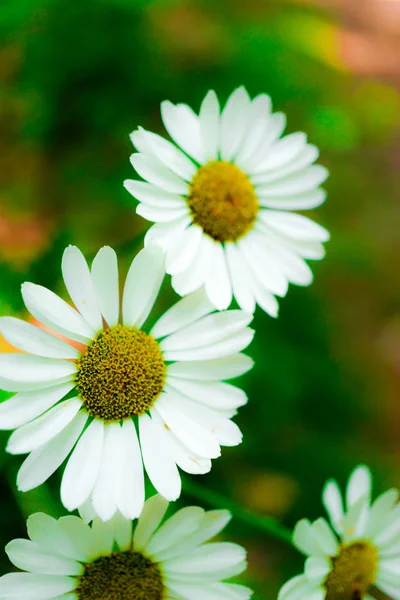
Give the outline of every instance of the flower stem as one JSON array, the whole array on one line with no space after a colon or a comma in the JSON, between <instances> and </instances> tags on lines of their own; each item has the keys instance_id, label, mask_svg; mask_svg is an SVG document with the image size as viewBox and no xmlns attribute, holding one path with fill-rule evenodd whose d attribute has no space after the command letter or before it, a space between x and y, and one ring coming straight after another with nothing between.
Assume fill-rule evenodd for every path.
<instances>
[{"instance_id":1,"label":"flower stem","mask_svg":"<svg viewBox=\"0 0 400 600\"><path fill-rule=\"evenodd\" d=\"M264 532L275 538L287 543L292 544L292 531L286 527L280 524L272 518L259 515L249 510L244 508L222 495L208 488L201 484L195 483L192 479L185 478L183 481L183 491L188 495L204 501L205 503L218 509L228 509L233 515L236 518L247 524Z\"/></svg>"}]
</instances>

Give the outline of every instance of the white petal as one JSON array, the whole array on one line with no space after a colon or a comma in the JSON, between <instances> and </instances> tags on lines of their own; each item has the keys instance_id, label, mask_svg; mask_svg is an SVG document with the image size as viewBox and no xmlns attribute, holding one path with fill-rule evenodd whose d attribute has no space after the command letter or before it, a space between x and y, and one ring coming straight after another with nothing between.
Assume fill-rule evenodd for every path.
<instances>
[{"instance_id":1,"label":"white petal","mask_svg":"<svg viewBox=\"0 0 400 600\"><path fill-rule=\"evenodd\" d=\"M184 556L163 562L163 570L170 578L172 573L179 579L185 575L189 575L191 579L185 579L192 582L196 581L206 581L212 579L223 579L238 574L244 570L246 563L246 551L240 546L236 544L225 542L218 543L210 543L197 548Z\"/></svg>"},{"instance_id":2,"label":"white petal","mask_svg":"<svg viewBox=\"0 0 400 600\"><path fill-rule=\"evenodd\" d=\"M247 173L251 173L255 171L260 163L264 160L265 156L269 153L271 146L283 133L286 126L286 116L282 113L278 112L271 115L267 118L267 126L263 128L263 134L261 143L258 147L254 148L254 151L244 163L243 167Z\"/></svg>"},{"instance_id":3,"label":"white petal","mask_svg":"<svg viewBox=\"0 0 400 600\"><path fill-rule=\"evenodd\" d=\"M203 519L205 511L201 508L192 506L186 507L178 511L163 524L153 536L146 549L149 554L158 562L161 560L165 560L169 550L175 546L180 544L187 536L191 536L199 527Z\"/></svg>"},{"instance_id":4,"label":"white petal","mask_svg":"<svg viewBox=\"0 0 400 600\"><path fill-rule=\"evenodd\" d=\"M254 330L246 327L244 330L233 333L225 338L215 343L195 348L176 350L163 350L163 356L166 361L189 361L210 360L229 356L237 353L246 348L251 342L254 336Z\"/></svg>"},{"instance_id":5,"label":"white petal","mask_svg":"<svg viewBox=\"0 0 400 600\"><path fill-rule=\"evenodd\" d=\"M200 456L189 449L168 429L166 429L164 422L161 417L154 408L151 412L152 419L162 428L164 441L168 448L168 451L179 468L188 473L193 474L203 474L208 473L211 469L211 460Z\"/></svg>"},{"instance_id":6,"label":"white petal","mask_svg":"<svg viewBox=\"0 0 400 600\"><path fill-rule=\"evenodd\" d=\"M242 309L250 313L254 313L255 307L255 298L252 289L252 279L249 275L247 266L243 259L240 251L236 244L232 243L227 243L225 246L225 250L229 273L232 284L233 294L237 302Z\"/></svg>"},{"instance_id":7,"label":"white petal","mask_svg":"<svg viewBox=\"0 0 400 600\"><path fill-rule=\"evenodd\" d=\"M111 521L104 522L100 518L96 517L93 521L91 526L92 532L95 542L97 549L97 555L107 555L111 553L114 545L113 528Z\"/></svg>"},{"instance_id":8,"label":"white petal","mask_svg":"<svg viewBox=\"0 0 400 600\"><path fill-rule=\"evenodd\" d=\"M319 544L316 539L315 533L310 522L306 519L303 519L296 524L293 534L293 543L299 550L307 555L314 556L325 556L325 552L321 548Z\"/></svg>"},{"instance_id":9,"label":"white petal","mask_svg":"<svg viewBox=\"0 0 400 600\"><path fill-rule=\"evenodd\" d=\"M248 121L250 113L250 99L248 94L243 86L236 89L230 96L225 107L222 112L221 117L221 145L220 152L222 160L231 161L237 152L244 137L248 125Z\"/></svg>"},{"instance_id":10,"label":"white petal","mask_svg":"<svg viewBox=\"0 0 400 600\"><path fill-rule=\"evenodd\" d=\"M200 130L200 124L199 120L190 107L184 104L173 105L170 101L164 101L161 105L161 113L163 122L166 129L173 140L190 156L198 162L203 162L205 155L202 145Z\"/></svg>"},{"instance_id":11,"label":"white petal","mask_svg":"<svg viewBox=\"0 0 400 600\"><path fill-rule=\"evenodd\" d=\"M347 508L358 502L364 495L366 499L370 498L372 486L371 473L369 469L363 465L354 470L349 479L346 494L346 502Z\"/></svg>"},{"instance_id":12,"label":"white petal","mask_svg":"<svg viewBox=\"0 0 400 600\"><path fill-rule=\"evenodd\" d=\"M17 429L11 436L7 445L7 451L13 454L17 454L29 452L36 449L45 444L56 436L71 422L82 406L82 402L77 398L71 398L64 401L33 421Z\"/></svg>"},{"instance_id":13,"label":"white petal","mask_svg":"<svg viewBox=\"0 0 400 600\"><path fill-rule=\"evenodd\" d=\"M106 423L104 426L104 434L103 451L99 473L95 483L91 497L94 508L97 514L103 521L107 521L113 516L117 509L116 488L121 477L121 466L120 459L122 456L122 451L120 451L120 439L121 427L120 423Z\"/></svg>"},{"instance_id":14,"label":"white petal","mask_svg":"<svg viewBox=\"0 0 400 600\"><path fill-rule=\"evenodd\" d=\"M93 261L91 271L92 278L100 309L106 323L111 327L117 325L119 320L119 281L117 256L115 252L112 248L105 245L97 254Z\"/></svg>"},{"instance_id":15,"label":"white petal","mask_svg":"<svg viewBox=\"0 0 400 600\"><path fill-rule=\"evenodd\" d=\"M92 491L100 469L103 454L104 426L103 422L95 419L84 432L73 452L66 466L63 476L61 486L61 498L64 505L67 509L71 511L82 505L87 499Z\"/></svg>"},{"instance_id":16,"label":"white petal","mask_svg":"<svg viewBox=\"0 0 400 600\"><path fill-rule=\"evenodd\" d=\"M2 317L0 320L0 332L8 342L20 350L40 356L50 358L56 358L73 359L77 358L79 354L76 349L62 340L47 332L40 328L16 318L10 317Z\"/></svg>"},{"instance_id":17,"label":"white petal","mask_svg":"<svg viewBox=\"0 0 400 600\"><path fill-rule=\"evenodd\" d=\"M181 481L179 473L175 463L169 453L163 442L162 433L162 428L158 428L156 423L146 414L142 414L139 419L139 434L143 460L146 471L152 483L158 492L168 500L176 500L179 496L181 492Z\"/></svg>"},{"instance_id":18,"label":"white petal","mask_svg":"<svg viewBox=\"0 0 400 600\"><path fill-rule=\"evenodd\" d=\"M146 320L155 302L165 274L165 257L163 251L158 246L149 246L139 252L132 263L127 276L123 297L122 312L124 325L134 327L140 328Z\"/></svg>"},{"instance_id":19,"label":"white petal","mask_svg":"<svg viewBox=\"0 0 400 600\"><path fill-rule=\"evenodd\" d=\"M223 414L209 407L192 400L187 397L175 392L175 394L171 388L167 388L167 397L169 402L175 397L178 410L189 420L199 425L207 431L210 432L220 445L227 446L235 446L242 442L242 435L240 430L237 425Z\"/></svg>"},{"instance_id":20,"label":"white petal","mask_svg":"<svg viewBox=\"0 0 400 600\"><path fill-rule=\"evenodd\" d=\"M297 158L298 155L304 151L307 142L307 138L305 134L301 132L297 132L286 136L280 140L271 145L269 153L261 163L260 162L253 173L257 173L275 170L285 166L292 161Z\"/></svg>"},{"instance_id":21,"label":"white petal","mask_svg":"<svg viewBox=\"0 0 400 600\"><path fill-rule=\"evenodd\" d=\"M17 480L18 490L25 492L40 485L50 477L58 468L63 462L73 448L83 429L86 423L88 416L85 411L80 411L64 430L46 444L31 453L24 461L18 473Z\"/></svg>"},{"instance_id":22,"label":"white petal","mask_svg":"<svg viewBox=\"0 0 400 600\"><path fill-rule=\"evenodd\" d=\"M29 392L21 392L0 404L0 429L15 429L34 419L43 413L64 397L74 386L74 383L70 382L40 390Z\"/></svg>"},{"instance_id":23,"label":"white petal","mask_svg":"<svg viewBox=\"0 0 400 600\"><path fill-rule=\"evenodd\" d=\"M182 232L182 234L179 238L177 237L176 243L172 246L167 255L166 271L172 275L183 271L188 268L194 259L199 247L203 232L201 228L195 225L192 225Z\"/></svg>"},{"instance_id":24,"label":"white petal","mask_svg":"<svg viewBox=\"0 0 400 600\"><path fill-rule=\"evenodd\" d=\"M252 315L239 310L233 310L224 312L211 314L171 335L164 339L161 345L162 350L181 350L201 347L221 341L232 335L245 329L252 319Z\"/></svg>"},{"instance_id":25,"label":"white petal","mask_svg":"<svg viewBox=\"0 0 400 600\"><path fill-rule=\"evenodd\" d=\"M250 232L246 237L238 241L238 246L251 270L260 284L272 293L283 297L286 295L288 287L288 281L278 264L273 254L263 242L262 236L257 236L254 232Z\"/></svg>"},{"instance_id":26,"label":"white petal","mask_svg":"<svg viewBox=\"0 0 400 600\"><path fill-rule=\"evenodd\" d=\"M319 150L315 145L307 144L300 154L293 160L280 168L261 172L256 174L251 177L253 183L256 187L257 193L262 195L265 192L268 197L269 194L269 186L279 182L289 176L296 175L301 175L302 172L318 159L319 155Z\"/></svg>"},{"instance_id":27,"label":"white petal","mask_svg":"<svg viewBox=\"0 0 400 600\"><path fill-rule=\"evenodd\" d=\"M230 379L238 377L251 369L254 363L250 357L240 353L229 357L209 361L189 362L179 362L168 366L168 375L179 378L185 379L210 381Z\"/></svg>"},{"instance_id":28,"label":"white petal","mask_svg":"<svg viewBox=\"0 0 400 600\"><path fill-rule=\"evenodd\" d=\"M309 600L308 596L309 592L310 584L305 575L301 575L293 578L286 583L281 589L278 596L278 600Z\"/></svg>"},{"instance_id":29,"label":"white petal","mask_svg":"<svg viewBox=\"0 0 400 600\"><path fill-rule=\"evenodd\" d=\"M287 176L263 186L259 191L260 196L265 197L285 196L304 193L313 190L323 183L327 178L329 174L326 168L320 165L314 165L303 169L305 170ZM250 177L254 185L261 185L265 180L263 175Z\"/></svg>"},{"instance_id":30,"label":"white petal","mask_svg":"<svg viewBox=\"0 0 400 600\"><path fill-rule=\"evenodd\" d=\"M11 562L20 569L34 573L39 573L51 575L67 575L78 576L83 574L84 568L79 562L69 559L51 551L42 548L34 542L24 539L15 539L7 545L5 549Z\"/></svg>"},{"instance_id":31,"label":"white petal","mask_svg":"<svg viewBox=\"0 0 400 600\"><path fill-rule=\"evenodd\" d=\"M160 162L157 158L142 154L132 154L130 160L132 165L140 176L145 180L157 187L173 194L186 195L188 194L189 190L188 184Z\"/></svg>"},{"instance_id":32,"label":"white petal","mask_svg":"<svg viewBox=\"0 0 400 600\"><path fill-rule=\"evenodd\" d=\"M176 554L178 556L185 556L186 555L197 547L213 538L221 532L231 520L232 516L230 512L226 510L213 510L205 513L202 521L198 530L194 533L186 540L181 542Z\"/></svg>"},{"instance_id":33,"label":"white petal","mask_svg":"<svg viewBox=\"0 0 400 600\"><path fill-rule=\"evenodd\" d=\"M61 382L70 381L76 372L76 364L59 359L50 359L37 356L18 353L2 353L0 356L0 386L3 390L10 391L20 391L31 390L49 387Z\"/></svg>"},{"instance_id":34,"label":"white petal","mask_svg":"<svg viewBox=\"0 0 400 600\"><path fill-rule=\"evenodd\" d=\"M228 410L235 409L247 403L247 397L244 391L230 384L219 382L213 382L193 381L181 379L169 376L166 383L173 388L184 395L205 405L218 410Z\"/></svg>"},{"instance_id":35,"label":"white petal","mask_svg":"<svg viewBox=\"0 0 400 600\"><path fill-rule=\"evenodd\" d=\"M141 129L142 136L147 143L151 151L160 161L164 165L179 177L187 181L191 181L197 169L197 168L191 160L173 144L160 136L154 133Z\"/></svg>"},{"instance_id":36,"label":"white petal","mask_svg":"<svg viewBox=\"0 0 400 600\"><path fill-rule=\"evenodd\" d=\"M124 187L136 198L141 202L152 207L159 208L164 208L174 210L186 206L186 202L184 198L176 194L169 193L148 183L134 180L126 180L124 183Z\"/></svg>"},{"instance_id":37,"label":"white petal","mask_svg":"<svg viewBox=\"0 0 400 600\"><path fill-rule=\"evenodd\" d=\"M368 517L368 521L365 532L368 539L374 539L382 530L385 524L385 520L390 512L393 510L398 501L399 493L396 489L391 489L378 497L372 505Z\"/></svg>"},{"instance_id":38,"label":"white petal","mask_svg":"<svg viewBox=\"0 0 400 600\"><path fill-rule=\"evenodd\" d=\"M308 218L298 214L286 213L278 211L266 210L260 210L258 218L267 226L278 232L285 237L293 238L300 241L314 241L325 242L329 240L330 236L329 232L321 226Z\"/></svg>"},{"instance_id":39,"label":"white petal","mask_svg":"<svg viewBox=\"0 0 400 600\"><path fill-rule=\"evenodd\" d=\"M167 588L168 598L174 599L195 600L242 600L250 597L252 593L248 588L245 595L243 592L235 593L238 587L244 587L242 586L237 586L234 593L232 593L232 584L220 583L203 583L205 582L192 583L188 581L179 581L167 578L165 583Z\"/></svg>"},{"instance_id":40,"label":"white petal","mask_svg":"<svg viewBox=\"0 0 400 600\"><path fill-rule=\"evenodd\" d=\"M210 271L213 258L214 241L208 235L203 235L201 238L196 256L192 262L185 271L180 272L172 277L172 285L174 289L179 295L183 296L191 293L203 286L206 281Z\"/></svg>"},{"instance_id":41,"label":"white petal","mask_svg":"<svg viewBox=\"0 0 400 600\"><path fill-rule=\"evenodd\" d=\"M338 533L342 532L344 514L342 494L336 482L330 479L325 486L323 492L323 503L329 515L332 524Z\"/></svg>"},{"instance_id":42,"label":"white petal","mask_svg":"<svg viewBox=\"0 0 400 600\"><path fill-rule=\"evenodd\" d=\"M151 335L157 339L169 335L186 327L214 310L214 308L203 290L199 290L182 299L172 306L155 324L151 331Z\"/></svg>"},{"instance_id":43,"label":"white petal","mask_svg":"<svg viewBox=\"0 0 400 600\"><path fill-rule=\"evenodd\" d=\"M232 289L223 246L219 243L214 241L209 272L205 284L205 290L210 300L218 310L225 310L230 304L232 299Z\"/></svg>"},{"instance_id":44,"label":"white petal","mask_svg":"<svg viewBox=\"0 0 400 600\"><path fill-rule=\"evenodd\" d=\"M80 314L55 294L49 290L41 286L26 282L23 284L21 289L24 302L29 312L38 320L46 326L58 333L73 340L85 343L93 338L94 330L83 318Z\"/></svg>"},{"instance_id":45,"label":"white petal","mask_svg":"<svg viewBox=\"0 0 400 600\"><path fill-rule=\"evenodd\" d=\"M177 219L171 222L161 223L156 223L150 227L145 236L145 247L155 244L161 246L165 252L174 245L175 241L182 233L191 222L191 218L189 214L185 216Z\"/></svg>"},{"instance_id":46,"label":"white petal","mask_svg":"<svg viewBox=\"0 0 400 600\"><path fill-rule=\"evenodd\" d=\"M210 90L205 97L201 105L199 117L200 123L200 128L202 144L204 152L204 157L207 161L217 159L220 139L220 107L216 93L212 90Z\"/></svg>"},{"instance_id":47,"label":"white petal","mask_svg":"<svg viewBox=\"0 0 400 600\"><path fill-rule=\"evenodd\" d=\"M168 502L161 495L154 495L145 502L144 508L136 526L133 537L133 547L138 551L145 550L154 532L156 531L163 519L168 507Z\"/></svg>"},{"instance_id":48,"label":"white petal","mask_svg":"<svg viewBox=\"0 0 400 600\"><path fill-rule=\"evenodd\" d=\"M259 306L272 317L276 318L278 314L279 308L278 302L274 296L260 280L256 275L253 269L252 264L248 259L244 252L240 250L242 258L247 267L247 275L250 280L251 278L251 290L254 295L256 301Z\"/></svg>"},{"instance_id":49,"label":"white petal","mask_svg":"<svg viewBox=\"0 0 400 600\"><path fill-rule=\"evenodd\" d=\"M171 209L167 207L161 208L156 207L140 203L136 208L136 213L144 218L149 221L157 223L167 223L172 222L185 217L189 214L189 210L187 206L181 205L179 208Z\"/></svg>"},{"instance_id":50,"label":"white petal","mask_svg":"<svg viewBox=\"0 0 400 600\"><path fill-rule=\"evenodd\" d=\"M89 527L85 524L79 518L74 516L64 517L58 520L58 521L44 513L35 513L28 518L27 523L28 534L31 540L47 551L54 553L59 553L66 557L74 559L85 563L90 557L90 542L91 536Z\"/></svg>"},{"instance_id":51,"label":"white petal","mask_svg":"<svg viewBox=\"0 0 400 600\"><path fill-rule=\"evenodd\" d=\"M188 416L181 410L179 397L171 394L164 394L158 399L154 410L156 410L161 417L163 421L184 445L198 455L205 458L216 458L220 456L221 452L219 445L211 431L211 426L209 431Z\"/></svg>"},{"instance_id":52,"label":"white petal","mask_svg":"<svg viewBox=\"0 0 400 600\"><path fill-rule=\"evenodd\" d=\"M76 585L76 579L64 576L49 575L25 573L10 573L0 578L0 596L6 600L52 600L57 596L59 596L75 589Z\"/></svg>"},{"instance_id":53,"label":"white petal","mask_svg":"<svg viewBox=\"0 0 400 600\"><path fill-rule=\"evenodd\" d=\"M132 543L132 523L131 519L125 518L118 510L111 520L110 524L113 530L113 536L115 541L118 545L120 551L127 551L131 549Z\"/></svg>"},{"instance_id":54,"label":"white petal","mask_svg":"<svg viewBox=\"0 0 400 600\"><path fill-rule=\"evenodd\" d=\"M335 556L338 552L339 548L339 544L337 539L328 524L324 518L320 518L312 524L313 534L315 539L322 550L327 556Z\"/></svg>"},{"instance_id":55,"label":"white petal","mask_svg":"<svg viewBox=\"0 0 400 600\"><path fill-rule=\"evenodd\" d=\"M77 308L86 321L91 325L96 332L102 330L102 320L99 306L91 275L85 258L80 250L74 246L68 246L64 252L62 260L62 269L63 277L66 287L71 298Z\"/></svg>"},{"instance_id":56,"label":"white petal","mask_svg":"<svg viewBox=\"0 0 400 600\"><path fill-rule=\"evenodd\" d=\"M267 134L269 124L269 120L272 106L270 97L265 94L261 94L254 98L251 104L248 127L242 143L235 157L235 163L246 172L251 163L250 159L261 145L264 138Z\"/></svg>"},{"instance_id":57,"label":"white petal","mask_svg":"<svg viewBox=\"0 0 400 600\"><path fill-rule=\"evenodd\" d=\"M310 581L317 580L318 582L325 581L326 577L332 568L330 560L329 558L315 557L314 556L307 559L305 566L305 572L307 579L312 580Z\"/></svg>"},{"instance_id":58,"label":"white petal","mask_svg":"<svg viewBox=\"0 0 400 600\"><path fill-rule=\"evenodd\" d=\"M118 508L125 517L129 519L138 518L142 511L145 498L145 489L142 457L135 426L131 419L126 419L122 425L121 432L122 456L120 457L121 465L121 477L117 489Z\"/></svg>"},{"instance_id":59,"label":"white petal","mask_svg":"<svg viewBox=\"0 0 400 600\"><path fill-rule=\"evenodd\" d=\"M268 197L266 198L259 197L258 199L261 206L268 208L282 210L305 210L314 208L320 206L326 199L327 193L322 189L317 187L317 189L301 194L297 194L297 195L273 198Z\"/></svg>"}]
</instances>

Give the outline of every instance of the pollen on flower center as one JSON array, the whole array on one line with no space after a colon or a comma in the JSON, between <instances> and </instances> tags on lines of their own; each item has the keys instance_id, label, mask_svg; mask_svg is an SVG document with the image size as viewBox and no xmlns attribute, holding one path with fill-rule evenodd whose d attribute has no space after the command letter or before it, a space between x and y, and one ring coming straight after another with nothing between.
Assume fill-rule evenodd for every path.
<instances>
[{"instance_id":1,"label":"pollen on flower center","mask_svg":"<svg viewBox=\"0 0 400 600\"><path fill-rule=\"evenodd\" d=\"M85 564L85 571L81 577L75 592L79 600L162 600L164 593L164 588L162 576L158 567L139 552L117 552L107 556L101 557L91 563Z\"/></svg>"},{"instance_id":2,"label":"pollen on flower center","mask_svg":"<svg viewBox=\"0 0 400 600\"><path fill-rule=\"evenodd\" d=\"M253 185L248 178L237 165L224 161L212 161L199 168L190 184L190 193L187 200L192 213L193 222L202 227L205 233L220 242L234 241L240 238L250 230L253 224L259 208L258 202Z\"/></svg>"},{"instance_id":3,"label":"pollen on flower center","mask_svg":"<svg viewBox=\"0 0 400 600\"><path fill-rule=\"evenodd\" d=\"M378 565L378 553L375 547L368 542L360 541L348 545L342 546L339 555L332 559L332 570L327 577L324 583L326 590L326 600L361 600L376 580Z\"/></svg>"},{"instance_id":4,"label":"pollen on flower center","mask_svg":"<svg viewBox=\"0 0 400 600\"><path fill-rule=\"evenodd\" d=\"M133 328L118 325L98 334L91 344L76 362L78 370L76 384L84 405L91 416L107 421L119 421L133 416L142 414L151 407L163 388L166 369L162 353L158 344L152 336Z\"/></svg>"}]
</instances>

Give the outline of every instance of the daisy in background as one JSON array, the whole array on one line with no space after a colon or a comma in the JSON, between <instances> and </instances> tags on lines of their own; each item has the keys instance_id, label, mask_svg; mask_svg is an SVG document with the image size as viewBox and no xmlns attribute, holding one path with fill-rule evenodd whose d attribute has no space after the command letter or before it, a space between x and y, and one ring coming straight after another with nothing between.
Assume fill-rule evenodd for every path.
<instances>
[{"instance_id":1,"label":"daisy in background","mask_svg":"<svg viewBox=\"0 0 400 600\"><path fill-rule=\"evenodd\" d=\"M118 509L126 518L135 518L140 515L145 498L143 465L156 490L169 501L180 496L181 483L178 467L189 473L202 474L211 470L211 459L220 456L220 446L234 446L242 441L241 431L231 420L238 407L246 403L246 396L239 388L221 381L239 376L252 367L252 360L241 352L251 341L254 331L248 328L252 316L239 310L217 313L202 290L181 300L166 312L148 333L143 328L156 299L165 274L164 252L156 245L142 250L133 261L127 276L120 310L117 256L110 247L101 248L90 269L78 248L71 246L65 250L62 262L63 279L76 310L46 288L29 282L22 285L22 295L27 308L36 319L55 332L80 344L80 350L48 332L16 318L4 317L0 319L0 332L14 346L25 352L0 354L0 388L17 394L0 405L0 429L15 429L8 442L7 451L13 454L29 453L18 474L18 490L27 491L43 483L69 457L61 482L61 499L70 512L91 498L97 514L104 520L110 519Z\"/></svg>"},{"instance_id":2,"label":"daisy in background","mask_svg":"<svg viewBox=\"0 0 400 600\"><path fill-rule=\"evenodd\" d=\"M395 600L400 600L400 504L398 504L399 492L395 489L391 489L371 503L371 475L368 468L361 466L354 471L349 480L346 495L345 508L339 487L335 481L328 481L323 492L323 502L328 513L331 527L323 517L312 523L306 519L299 522L296 526L293 539L296 546L307 555L304 574L292 579L281 589L278 600L371 600L374 586Z\"/></svg>"},{"instance_id":3,"label":"daisy in background","mask_svg":"<svg viewBox=\"0 0 400 600\"><path fill-rule=\"evenodd\" d=\"M132 531L132 522L117 513L107 524L96 518L90 526L78 517L68 516L56 520L42 513L35 514L28 519L27 526L30 540L17 539L7 544L6 551L12 563L28 573L11 573L0 578L0 598L6 600L247 600L253 592L245 586L222 581L243 572L247 566L245 550L237 544L225 542L208 542L226 526L232 516L225 510L206 511L194 506L181 509L162 524L168 504L161 496L154 496L146 502L142 515Z\"/></svg>"},{"instance_id":4,"label":"daisy in background","mask_svg":"<svg viewBox=\"0 0 400 600\"><path fill-rule=\"evenodd\" d=\"M201 105L199 117L188 105L163 102L161 108L163 122L174 143L141 128L130 135L138 153L131 155L131 164L144 181L126 180L123 185L139 202L137 213L154 224L147 233L146 243L155 241L165 249L167 272L171 274L173 288L182 296L204 287L208 297L219 310L230 306L232 294L243 311L254 312L256 303L274 318L278 313L278 304L275 296L286 296L289 282L306 287L312 282L313 274L304 259L318 260L324 257L323 243L329 239L329 232L306 217L289 211L313 209L324 202L326 194L320 187L329 174L323 166L313 165L319 155L318 149L308 143L305 133L294 133L281 138L287 121L283 113L272 113L270 96L262 94L252 100L243 86L233 92L222 112L215 92L209 91Z\"/></svg>"}]
</instances>

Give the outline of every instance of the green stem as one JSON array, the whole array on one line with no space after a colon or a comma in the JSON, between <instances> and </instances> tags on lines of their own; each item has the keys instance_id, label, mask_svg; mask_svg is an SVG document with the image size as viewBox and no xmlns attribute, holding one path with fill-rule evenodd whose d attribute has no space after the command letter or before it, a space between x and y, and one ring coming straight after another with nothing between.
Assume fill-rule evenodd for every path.
<instances>
[{"instance_id":1,"label":"green stem","mask_svg":"<svg viewBox=\"0 0 400 600\"><path fill-rule=\"evenodd\" d=\"M183 491L187 494L203 501L209 505L219 509L228 509L235 517L243 522L260 530L279 540L292 544L292 531L279 523L272 518L258 515L244 508L222 495L190 479L186 478L183 481Z\"/></svg>"}]
</instances>

